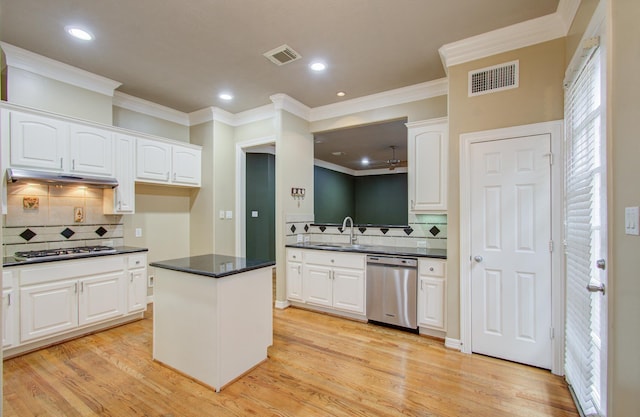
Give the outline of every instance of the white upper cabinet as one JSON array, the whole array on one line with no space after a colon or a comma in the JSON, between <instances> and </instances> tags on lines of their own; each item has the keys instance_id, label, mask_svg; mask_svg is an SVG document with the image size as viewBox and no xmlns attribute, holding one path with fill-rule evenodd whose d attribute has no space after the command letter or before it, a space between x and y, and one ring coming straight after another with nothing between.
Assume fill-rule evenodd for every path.
<instances>
[{"instance_id":1,"label":"white upper cabinet","mask_svg":"<svg viewBox=\"0 0 640 417\"><path fill-rule=\"evenodd\" d=\"M68 123L49 118L14 112L10 112L10 166L39 168L56 171L63 171L65 167L65 160L69 130Z\"/></svg>"},{"instance_id":2,"label":"white upper cabinet","mask_svg":"<svg viewBox=\"0 0 640 417\"><path fill-rule=\"evenodd\" d=\"M135 212L135 160L136 138L132 136L117 133L115 136L115 156L114 173L115 177L118 181L118 187L104 190L103 207L104 214L131 214Z\"/></svg>"},{"instance_id":3,"label":"white upper cabinet","mask_svg":"<svg viewBox=\"0 0 640 417\"><path fill-rule=\"evenodd\" d=\"M91 127L80 125L70 124L70 145L69 149L70 159L70 164L69 171L76 173L83 173L95 175L113 176L113 132Z\"/></svg>"},{"instance_id":4,"label":"white upper cabinet","mask_svg":"<svg viewBox=\"0 0 640 417\"><path fill-rule=\"evenodd\" d=\"M436 211L441 212L447 209L448 126L447 117L424 121L407 123L409 156L408 167L409 206L411 211L415 213Z\"/></svg>"},{"instance_id":5,"label":"white upper cabinet","mask_svg":"<svg viewBox=\"0 0 640 417\"><path fill-rule=\"evenodd\" d=\"M80 173L101 176L113 176L113 133L107 130L92 127L47 117L10 111L10 165L16 167L27 167L76 174Z\"/></svg>"},{"instance_id":6,"label":"white upper cabinet","mask_svg":"<svg viewBox=\"0 0 640 417\"><path fill-rule=\"evenodd\" d=\"M148 180L160 182L169 182L171 170L171 145L163 142L139 138L137 141L137 152L136 175L136 180Z\"/></svg>"},{"instance_id":7,"label":"white upper cabinet","mask_svg":"<svg viewBox=\"0 0 640 417\"><path fill-rule=\"evenodd\" d=\"M172 155L173 173L172 182L178 184L183 184L200 186L201 180L201 150L173 145Z\"/></svg>"},{"instance_id":8,"label":"white upper cabinet","mask_svg":"<svg viewBox=\"0 0 640 417\"><path fill-rule=\"evenodd\" d=\"M201 182L201 150L196 148L147 139L139 138L137 141L137 151L136 180L143 182L161 183L178 185L193 186L199 187Z\"/></svg>"}]
</instances>

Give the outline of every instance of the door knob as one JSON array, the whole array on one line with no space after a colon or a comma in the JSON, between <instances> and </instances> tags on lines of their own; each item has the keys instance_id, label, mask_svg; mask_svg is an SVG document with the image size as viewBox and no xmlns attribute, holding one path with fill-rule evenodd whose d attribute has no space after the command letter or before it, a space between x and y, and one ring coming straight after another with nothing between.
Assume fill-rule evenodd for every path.
<instances>
[{"instance_id":1,"label":"door knob","mask_svg":"<svg viewBox=\"0 0 640 417\"><path fill-rule=\"evenodd\" d=\"M474 258L474 260L478 263L482 262L483 261L483 257L479 255L476 255Z\"/></svg>"},{"instance_id":2,"label":"door knob","mask_svg":"<svg viewBox=\"0 0 640 417\"><path fill-rule=\"evenodd\" d=\"M603 295L605 295L605 285L602 283L589 283L586 287L586 289L590 292L602 292Z\"/></svg>"}]
</instances>

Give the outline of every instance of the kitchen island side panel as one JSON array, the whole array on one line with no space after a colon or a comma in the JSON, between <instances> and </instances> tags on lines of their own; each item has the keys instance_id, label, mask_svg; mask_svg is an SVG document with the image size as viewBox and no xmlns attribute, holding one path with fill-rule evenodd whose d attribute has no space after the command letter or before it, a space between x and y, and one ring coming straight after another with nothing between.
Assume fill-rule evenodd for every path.
<instances>
[{"instance_id":1,"label":"kitchen island side panel","mask_svg":"<svg viewBox=\"0 0 640 417\"><path fill-rule=\"evenodd\" d=\"M271 266L220 278L214 278L177 271L162 269L157 269L154 296L154 359L202 382L218 391L225 385L247 372L267 358L267 349L272 343L272 313Z\"/></svg>"}]
</instances>

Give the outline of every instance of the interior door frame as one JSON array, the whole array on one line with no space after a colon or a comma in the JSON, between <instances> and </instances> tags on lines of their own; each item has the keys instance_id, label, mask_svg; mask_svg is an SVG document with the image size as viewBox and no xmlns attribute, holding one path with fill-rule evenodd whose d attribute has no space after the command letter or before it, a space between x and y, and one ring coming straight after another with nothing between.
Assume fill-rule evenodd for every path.
<instances>
[{"instance_id":1,"label":"interior door frame","mask_svg":"<svg viewBox=\"0 0 640 417\"><path fill-rule=\"evenodd\" d=\"M246 154L248 149L253 147L267 145L276 144L276 136L268 136L248 140L236 143L236 150L235 154L236 158L236 171L235 175L236 183L235 209L236 213L235 234L236 232L236 247L235 252L237 257L245 257L246 253ZM277 157L277 148L276 150L276 159Z\"/></svg>"},{"instance_id":2,"label":"interior door frame","mask_svg":"<svg viewBox=\"0 0 640 417\"><path fill-rule=\"evenodd\" d=\"M462 353L472 354L471 299L471 190L470 169L471 145L482 142L546 134L551 135L551 150L552 154L551 175L551 236L553 243L553 250L551 254L552 328L549 335L552 339L552 374L564 375L564 329L565 285L563 277L564 258L563 253L563 194L564 174L562 166L563 156L563 120L554 121L462 134L460 136L460 281L460 344Z\"/></svg>"}]
</instances>

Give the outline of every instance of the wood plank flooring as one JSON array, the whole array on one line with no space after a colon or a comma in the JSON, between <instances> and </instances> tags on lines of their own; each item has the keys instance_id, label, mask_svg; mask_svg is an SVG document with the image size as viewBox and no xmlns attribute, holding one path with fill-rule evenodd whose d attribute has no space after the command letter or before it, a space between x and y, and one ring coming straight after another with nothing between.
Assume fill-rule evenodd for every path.
<instances>
[{"instance_id":1,"label":"wood plank flooring","mask_svg":"<svg viewBox=\"0 0 640 417\"><path fill-rule=\"evenodd\" d=\"M440 341L378 326L359 323L299 309L290 308L285 310L274 310L274 344L269 351L270 359L217 394L211 390L152 361L152 315L148 312L143 320L4 361L4 416L161 416L165 417L216 416L525 416L578 416L564 380L547 371L477 355L467 355L444 348Z\"/></svg>"}]
</instances>

